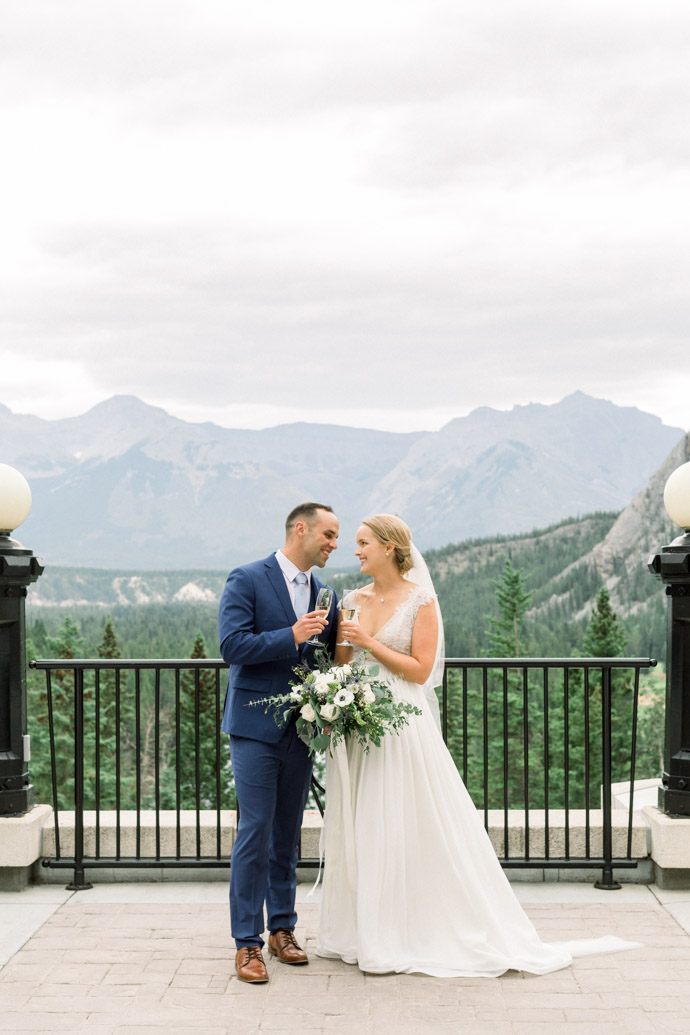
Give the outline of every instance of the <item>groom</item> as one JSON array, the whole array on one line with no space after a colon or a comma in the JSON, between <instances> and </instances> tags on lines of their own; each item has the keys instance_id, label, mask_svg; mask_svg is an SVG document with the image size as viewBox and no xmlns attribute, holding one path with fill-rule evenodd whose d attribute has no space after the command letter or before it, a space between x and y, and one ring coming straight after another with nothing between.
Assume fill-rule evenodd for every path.
<instances>
[{"instance_id":1,"label":"groom","mask_svg":"<svg viewBox=\"0 0 690 1035\"><path fill-rule=\"evenodd\" d=\"M321 583L309 570L314 566L323 567L337 544L339 524L330 506L304 502L287 516L285 546L265 559L235 569L229 575L220 601L219 634L221 655L231 668L221 729L230 734L231 755L239 812L239 824L232 852L230 888L231 931L236 943L236 969L239 980L264 984L269 978L262 955L265 901L269 934L268 952L287 964L307 964L309 959L294 939L296 878L299 836L313 768L305 744L298 738L294 718L281 730L263 705L248 706L262 698L288 691L294 666L311 658L313 649L305 641L316 636L333 652L337 633L335 594L328 613L313 610Z\"/></svg>"}]
</instances>

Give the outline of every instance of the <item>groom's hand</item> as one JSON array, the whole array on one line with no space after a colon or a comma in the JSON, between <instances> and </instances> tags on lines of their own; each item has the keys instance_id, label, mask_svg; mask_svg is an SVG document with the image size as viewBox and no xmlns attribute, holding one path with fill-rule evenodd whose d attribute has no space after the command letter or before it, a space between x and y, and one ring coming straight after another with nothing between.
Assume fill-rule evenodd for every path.
<instances>
[{"instance_id":1,"label":"groom's hand","mask_svg":"<svg viewBox=\"0 0 690 1035\"><path fill-rule=\"evenodd\" d=\"M292 627L295 644L298 646L311 638L319 635L328 623L326 620L328 612L324 610L309 612L302 616Z\"/></svg>"}]
</instances>

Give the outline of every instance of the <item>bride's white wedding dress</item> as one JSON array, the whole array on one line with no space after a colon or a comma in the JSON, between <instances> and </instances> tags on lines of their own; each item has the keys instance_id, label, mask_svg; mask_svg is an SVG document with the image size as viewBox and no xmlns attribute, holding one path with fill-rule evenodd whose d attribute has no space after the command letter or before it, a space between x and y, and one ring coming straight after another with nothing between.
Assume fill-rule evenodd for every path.
<instances>
[{"instance_id":1,"label":"bride's white wedding dress","mask_svg":"<svg viewBox=\"0 0 690 1035\"><path fill-rule=\"evenodd\" d=\"M355 964L368 973L422 973L437 976L498 976L510 968L540 974L570 965L573 956L628 949L634 944L611 937L564 943L544 943L523 911L499 863L479 815L452 760L420 686L401 680L379 665L379 678L390 680L395 698L408 701L422 709L398 735L388 735L367 753L354 741L342 742L327 761L324 842L325 866L316 954ZM376 640L401 653L410 654L414 621L419 607L433 599L429 591L414 585L408 597L376 635Z\"/></svg>"}]
</instances>

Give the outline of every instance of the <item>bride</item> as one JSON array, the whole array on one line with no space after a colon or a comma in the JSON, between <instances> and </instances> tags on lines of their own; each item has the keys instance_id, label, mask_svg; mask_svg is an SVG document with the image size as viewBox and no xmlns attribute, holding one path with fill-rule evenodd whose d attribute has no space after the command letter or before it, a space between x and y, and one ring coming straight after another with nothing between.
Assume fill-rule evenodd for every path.
<instances>
[{"instance_id":1,"label":"bride","mask_svg":"<svg viewBox=\"0 0 690 1035\"><path fill-rule=\"evenodd\" d=\"M354 653L362 660L367 652L398 700L407 700L422 709L398 735L388 735L366 754L356 741L341 742L327 760L327 795L324 833L325 867L317 950L319 956L341 959L371 973L421 973L437 976L498 976L510 968L541 974L569 965L574 956L634 947L632 943L611 937L564 943L543 943L517 900L503 872L481 820L441 736L435 687L442 681L444 653L442 620L428 570L403 521L392 515L382 514L365 520L357 532L356 555L371 584L344 597L343 607L355 608L354 621L341 621L339 636L354 645ZM335 658L340 664L352 659L352 647L339 646Z\"/></svg>"}]
</instances>

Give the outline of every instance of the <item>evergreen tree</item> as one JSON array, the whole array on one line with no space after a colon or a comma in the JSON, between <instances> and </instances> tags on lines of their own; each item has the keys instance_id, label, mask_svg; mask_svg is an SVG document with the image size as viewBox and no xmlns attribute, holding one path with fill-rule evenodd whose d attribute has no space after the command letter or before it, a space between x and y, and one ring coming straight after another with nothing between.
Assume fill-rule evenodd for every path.
<instances>
[{"instance_id":1,"label":"evergreen tree","mask_svg":"<svg viewBox=\"0 0 690 1035\"><path fill-rule=\"evenodd\" d=\"M51 700L54 737L56 785L59 807L63 809L74 808L74 730L75 680L74 671L66 668L57 670L51 674ZM47 636L48 653L50 657L68 660L83 657L84 643L79 628L71 616L66 615L55 636ZM48 725L48 702L47 683L39 694L39 705ZM40 673L41 677L45 678L45 673Z\"/></svg>"},{"instance_id":2,"label":"evergreen tree","mask_svg":"<svg viewBox=\"0 0 690 1035\"><path fill-rule=\"evenodd\" d=\"M652 670L641 678L637 740L636 779L658 778L662 776L665 733L665 682L664 673Z\"/></svg>"},{"instance_id":3,"label":"evergreen tree","mask_svg":"<svg viewBox=\"0 0 690 1035\"><path fill-rule=\"evenodd\" d=\"M93 707L89 709L93 722L93 736L94 770L96 766L96 733L98 737L98 783L93 787L95 801L103 808L131 807L135 805L136 772L135 767L135 715L134 702L127 686L125 673L118 675L115 670L106 669L100 671L96 680ZM107 616L102 639L97 648L98 658L117 660L121 655L112 617Z\"/></svg>"},{"instance_id":4,"label":"evergreen tree","mask_svg":"<svg viewBox=\"0 0 690 1035\"><path fill-rule=\"evenodd\" d=\"M55 658L73 659L83 657L84 640L76 623L70 615L66 615L55 636L47 636L48 657Z\"/></svg>"},{"instance_id":5,"label":"evergreen tree","mask_svg":"<svg viewBox=\"0 0 690 1035\"><path fill-rule=\"evenodd\" d=\"M487 706L489 743L486 748L489 764L489 803L495 807L520 808L524 806L525 790L524 754L525 747L524 730L525 710L531 717L534 710L521 670L510 669L505 672L490 673ZM522 625L532 597L524 588L530 576L515 568L510 557L505 560L502 575L493 582L500 618L490 616L488 634L491 654L500 657L517 657L525 654L520 637ZM530 741L528 749L534 747L533 739L535 722L529 721Z\"/></svg>"},{"instance_id":6,"label":"evergreen tree","mask_svg":"<svg viewBox=\"0 0 690 1035\"><path fill-rule=\"evenodd\" d=\"M634 702L634 686L629 672L613 670L611 674L612 754L612 779L621 781L629 777L631 762L632 723ZM611 606L609 591L603 586L597 597L589 627L582 647L593 656L613 658L625 655L627 636Z\"/></svg>"},{"instance_id":7,"label":"evergreen tree","mask_svg":"<svg viewBox=\"0 0 690 1035\"><path fill-rule=\"evenodd\" d=\"M587 681L582 669L572 669L568 679L567 713L565 699L554 700L551 709L553 721L549 726L553 748L550 757L551 784L555 793L565 799L567 769L569 773L567 798L571 807L581 807L588 801L584 781L585 755L588 751L590 773L589 800L591 807L598 807L603 776L601 733L602 725L603 687L601 670L591 669ZM611 673L611 702L612 730L611 734L612 780L625 780L630 774L633 706L633 686L629 673L613 669ZM612 607L608 588L601 587L595 599L589 624L582 642L582 652L574 651L573 656L611 658L623 656L626 648L626 633ZM565 749L566 740L568 745L569 764L566 768ZM586 720L589 732L587 737Z\"/></svg>"},{"instance_id":8,"label":"evergreen tree","mask_svg":"<svg viewBox=\"0 0 690 1035\"><path fill-rule=\"evenodd\" d=\"M478 807L501 808L507 799L510 807L521 808L524 798L523 731L524 697L522 675L516 670L508 670L505 675L497 670L489 672L485 688L477 671L468 673L466 684L466 700L463 707L464 690L461 672L451 671L448 677L448 746L459 770L466 773L468 789ZM501 578L491 580L501 618L489 616L487 633L490 648L486 656L513 657L521 655L520 630L532 596L523 589L527 578L521 569L516 570L510 558L504 562ZM488 787L484 787L485 764L488 772ZM506 762L508 770L508 783L504 780ZM467 717L467 729L462 725L465 713Z\"/></svg>"},{"instance_id":9,"label":"evergreen tree","mask_svg":"<svg viewBox=\"0 0 690 1035\"><path fill-rule=\"evenodd\" d=\"M592 615L583 643L583 650L586 656L611 658L623 656L626 643L626 635L618 621L618 617L611 607L610 596L607 587L602 587L597 596Z\"/></svg>"},{"instance_id":10,"label":"evergreen tree","mask_svg":"<svg viewBox=\"0 0 690 1035\"><path fill-rule=\"evenodd\" d=\"M112 617L108 614L105 625L102 640L97 649L97 653L100 658L104 658L117 659L122 657L115 632Z\"/></svg>"},{"instance_id":11,"label":"evergreen tree","mask_svg":"<svg viewBox=\"0 0 690 1035\"><path fill-rule=\"evenodd\" d=\"M220 759L216 751L216 733L219 721L216 702L216 676L213 670L196 669L183 672L180 681L179 712L178 716L180 753L176 765L172 763L173 749L172 743L170 763L164 774L164 796L166 803L174 807L177 801L176 778L179 769L179 799L181 808L195 808L198 799L201 808L216 808L220 787L220 807L231 808L235 806L234 782L231 771L227 738L220 736ZM197 632L190 657L199 660L208 657L203 633Z\"/></svg>"},{"instance_id":12,"label":"evergreen tree","mask_svg":"<svg viewBox=\"0 0 690 1035\"><path fill-rule=\"evenodd\" d=\"M525 576L522 569L514 569L511 558L507 558L500 579L492 580L495 590L495 596L501 615L499 619L489 615L490 628L489 635L490 649L494 656L517 657L521 655L520 629L526 613L530 605L532 593L526 593L524 587L530 576Z\"/></svg>"},{"instance_id":13,"label":"evergreen tree","mask_svg":"<svg viewBox=\"0 0 690 1035\"><path fill-rule=\"evenodd\" d=\"M45 673L27 667L26 677L27 691L27 731L30 737L31 749L30 776L35 789L35 798L37 803L52 804L52 782L50 760L50 742ZM38 657L39 653L32 639L27 637L26 646L27 661Z\"/></svg>"}]
</instances>

